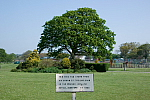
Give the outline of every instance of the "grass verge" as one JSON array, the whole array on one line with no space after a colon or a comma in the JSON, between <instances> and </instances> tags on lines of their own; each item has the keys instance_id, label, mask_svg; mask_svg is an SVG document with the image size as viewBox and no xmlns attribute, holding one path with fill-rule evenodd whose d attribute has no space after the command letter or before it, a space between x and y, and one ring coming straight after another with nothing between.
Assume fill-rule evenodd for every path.
<instances>
[{"instance_id":1,"label":"grass verge","mask_svg":"<svg viewBox=\"0 0 150 100\"><path fill-rule=\"evenodd\" d=\"M69 93L56 93L55 90L55 74L51 73L33 73L15 72L11 72L9 71L17 66L18 65L10 64L1 64L2 68L0 70L0 99L3 100L71 100L73 94ZM138 73L118 72L108 72L104 73L94 73L94 85L95 89L94 92L81 92L76 94L77 98L77 100L149 100L150 96L149 94L150 92L150 73Z\"/></svg>"}]
</instances>

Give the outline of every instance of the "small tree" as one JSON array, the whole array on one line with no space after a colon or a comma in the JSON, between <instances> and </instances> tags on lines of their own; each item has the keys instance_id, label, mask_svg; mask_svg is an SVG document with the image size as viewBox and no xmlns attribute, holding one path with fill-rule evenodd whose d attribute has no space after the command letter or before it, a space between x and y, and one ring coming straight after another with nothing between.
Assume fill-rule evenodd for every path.
<instances>
[{"instance_id":1,"label":"small tree","mask_svg":"<svg viewBox=\"0 0 150 100\"><path fill-rule=\"evenodd\" d=\"M61 63L62 63L63 68L68 69L72 68L71 67L71 63L69 59L68 58L64 58Z\"/></svg>"},{"instance_id":2,"label":"small tree","mask_svg":"<svg viewBox=\"0 0 150 100\"><path fill-rule=\"evenodd\" d=\"M17 67L17 69L26 69L32 67L38 67L39 61L40 63L40 58L38 54L38 52L39 51L35 50L28 56L30 57L26 58L26 61L22 63L20 63Z\"/></svg>"},{"instance_id":3,"label":"small tree","mask_svg":"<svg viewBox=\"0 0 150 100\"><path fill-rule=\"evenodd\" d=\"M38 54L38 51L36 50L34 50L27 59L26 61L30 63L31 63L32 66L38 66L39 62L40 62L40 58Z\"/></svg>"}]
</instances>

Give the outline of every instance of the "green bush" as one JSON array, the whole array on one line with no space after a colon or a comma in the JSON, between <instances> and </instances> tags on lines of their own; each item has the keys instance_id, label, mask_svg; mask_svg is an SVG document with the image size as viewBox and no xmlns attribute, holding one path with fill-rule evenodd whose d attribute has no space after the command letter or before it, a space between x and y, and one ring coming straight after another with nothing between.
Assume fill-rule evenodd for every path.
<instances>
[{"instance_id":1,"label":"green bush","mask_svg":"<svg viewBox=\"0 0 150 100\"><path fill-rule=\"evenodd\" d=\"M87 68L82 68L84 69L81 69L76 72L81 73L91 72L92 71Z\"/></svg>"},{"instance_id":2,"label":"green bush","mask_svg":"<svg viewBox=\"0 0 150 100\"><path fill-rule=\"evenodd\" d=\"M84 61L80 59L72 59L71 62L71 68L77 70L84 68L85 68L85 61Z\"/></svg>"},{"instance_id":3,"label":"green bush","mask_svg":"<svg viewBox=\"0 0 150 100\"><path fill-rule=\"evenodd\" d=\"M24 63L20 63L16 68L17 69L27 69L34 66L32 66L32 63L28 62L22 62Z\"/></svg>"},{"instance_id":4,"label":"green bush","mask_svg":"<svg viewBox=\"0 0 150 100\"><path fill-rule=\"evenodd\" d=\"M54 62L53 66L59 68L57 69L62 69L64 67L62 66L60 61L54 61Z\"/></svg>"},{"instance_id":5,"label":"green bush","mask_svg":"<svg viewBox=\"0 0 150 100\"><path fill-rule=\"evenodd\" d=\"M92 70L92 72L98 72L96 70Z\"/></svg>"},{"instance_id":6,"label":"green bush","mask_svg":"<svg viewBox=\"0 0 150 100\"><path fill-rule=\"evenodd\" d=\"M62 69L62 73L67 73L68 69Z\"/></svg>"},{"instance_id":7,"label":"green bush","mask_svg":"<svg viewBox=\"0 0 150 100\"><path fill-rule=\"evenodd\" d=\"M67 69L67 73L73 73L74 71L74 69Z\"/></svg>"},{"instance_id":8,"label":"green bush","mask_svg":"<svg viewBox=\"0 0 150 100\"><path fill-rule=\"evenodd\" d=\"M18 72L18 69L12 69L11 72Z\"/></svg>"},{"instance_id":9,"label":"green bush","mask_svg":"<svg viewBox=\"0 0 150 100\"><path fill-rule=\"evenodd\" d=\"M36 73L40 72L41 68L28 68L27 71L28 72Z\"/></svg>"},{"instance_id":10,"label":"green bush","mask_svg":"<svg viewBox=\"0 0 150 100\"><path fill-rule=\"evenodd\" d=\"M71 63L69 59L68 58L64 58L61 63L63 67L63 68L67 69L71 68Z\"/></svg>"},{"instance_id":11,"label":"green bush","mask_svg":"<svg viewBox=\"0 0 150 100\"><path fill-rule=\"evenodd\" d=\"M26 69L22 69L23 72L28 72L28 70Z\"/></svg>"},{"instance_id":12,"label":"green bush","mask_svg":"<svg viewBox=\"0 0 150 100\"><path fill-rule=\"evenodd\" d=\"M74 73L74 69L61 69L62 71L62 73Z\"/></svg>"},{"instance_id":13,"label":"green bush","mask_svg":"<svg viewBox=\"0 0 150 100\"><path fill-rule=\"evenodd\" d=\"M98 72L106 72L110 66L110 64L108 63L86 63L85 66L86 64L86 68L90 69L93 65L94 66L94 70L96 70Z\"/></svg>"},{"instance_id":14,"label":"green bush","mask_svg":"<svg viewBox=\"0 0 150 100\"><path fill-rule=\"evenodd\" d=\"M39 66L41 68L53 67L53 66L55 62L56 61L54 61L51 59L44 59L40 61Z\"/></svg>"},{"instance_id":15,"label":"green bush","mask_svg":"<svg viewBox=\"0 0 150 100\"><path fill-rule=\"evenodd\" d=\"M47 73L62 73L62 71L55 67L50 67L40 70L40 72Z\"/></svg>"}]
</instances>

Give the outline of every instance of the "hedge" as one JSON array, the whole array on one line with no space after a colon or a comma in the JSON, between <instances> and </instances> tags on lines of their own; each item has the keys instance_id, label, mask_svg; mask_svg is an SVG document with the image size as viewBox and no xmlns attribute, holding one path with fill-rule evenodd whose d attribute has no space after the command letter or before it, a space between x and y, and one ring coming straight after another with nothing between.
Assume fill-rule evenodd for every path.
<instances>
[{"instance_id":1,"label":"hedge","mask_svg":"<svg viewBox=\"0 0 150 100\"><path fill-rule=\"evenodd\" d=\"M110 65L109 63L85 63L86 68L93 70L93 69L97 71L98 72L105 72L109 70L107 69L111 66Z\"/></svg>"}]
</instances>

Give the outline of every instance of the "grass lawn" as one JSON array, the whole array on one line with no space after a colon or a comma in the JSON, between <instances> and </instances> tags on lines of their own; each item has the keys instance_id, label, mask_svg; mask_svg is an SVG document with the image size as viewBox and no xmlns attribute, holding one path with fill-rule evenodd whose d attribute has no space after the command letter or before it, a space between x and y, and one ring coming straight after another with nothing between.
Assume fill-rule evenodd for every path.
<instances>
[{"instance_id":1,"label":"grass lawn","mask_svg":"<svg viewBox=\"0 0 150 100\"><path fill-rule=\"evenodd\" d=\"M55 90L55 74L53 73L33 73L15 72L11 72L9 71L17 66L18 65L12 64L1 64L2 68L0 70L0 100L71 100L73 94L69 93L56 93ZM121 71L123 72L112 72L98 73L94 73L94 92L81 92L76 94L77 98L77 100L149 100L150 98L150 73L137 73L142 69L138 68L140 69L135 68L137 69L126 69L134 72ZM120 71L124 69L122 69L110 69L110 71ZM149 68L145 70L150 72Z\"/></svg>"}]
</instances>

